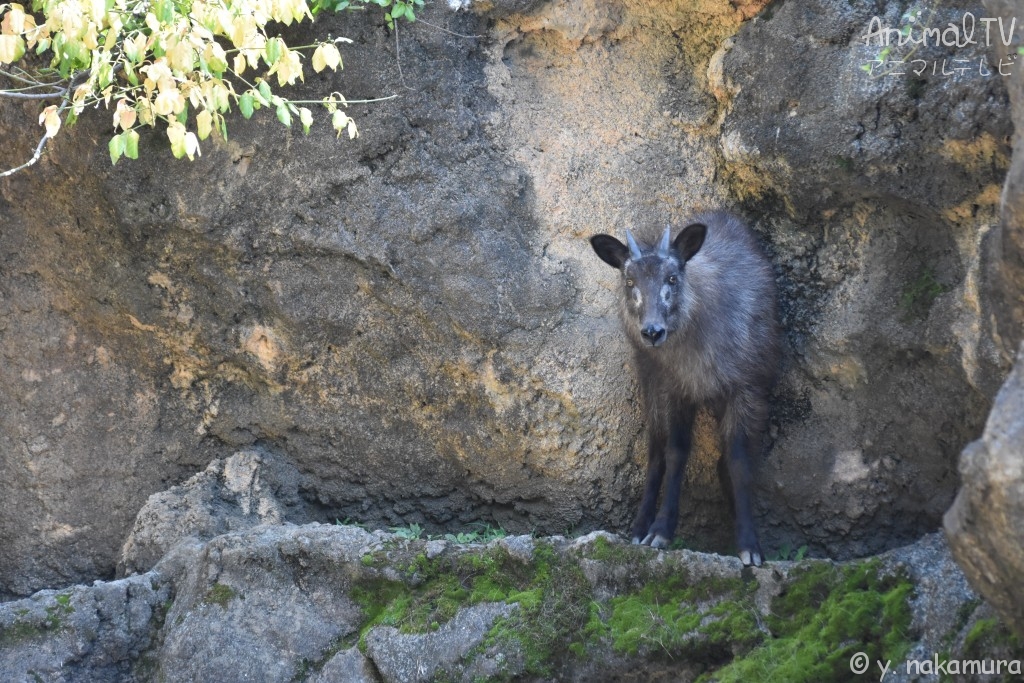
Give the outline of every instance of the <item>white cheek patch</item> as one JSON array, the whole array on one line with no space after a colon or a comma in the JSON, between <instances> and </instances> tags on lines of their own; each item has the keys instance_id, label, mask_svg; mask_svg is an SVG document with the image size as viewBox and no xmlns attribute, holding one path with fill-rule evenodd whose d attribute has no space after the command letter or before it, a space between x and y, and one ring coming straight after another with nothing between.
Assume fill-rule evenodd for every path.
<instances>
[{"instance_id":1,"label":"white cheek patch","mask_svg":"<svg viewBox=\"0 0 1024 683\"><path fill-rule=\"evenodd\" d=\"M642 294L638 289L634 289L632 295L633 293L633 298L634 304L638 307L642 306L643 301Z\"/></svg>"},{"instance_id":2,"label":"white cheek patch","mask_svg":"<svg viewBox=\"0 0 1024 683\"><path fill-rule=\"evenodd\" d=\"M672 290L670 286L666 285L661 288L661 299L664 304L669 304L671 300Z\"/></svg>"}]
</instances>

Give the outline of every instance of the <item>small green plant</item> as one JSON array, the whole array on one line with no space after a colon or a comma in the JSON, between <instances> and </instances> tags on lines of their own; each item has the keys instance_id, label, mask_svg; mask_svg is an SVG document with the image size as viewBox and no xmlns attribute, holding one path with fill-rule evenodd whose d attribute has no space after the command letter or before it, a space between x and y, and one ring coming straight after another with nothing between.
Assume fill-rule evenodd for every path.
<instances>
[{"instance_id":1,"label":"small green plant","mask_svg":"<svg viewBox=\"0 0 1024 683\"><path fill-rule=\"evenodd\" d=\"M238 596L237 592L229 586L221 583L217 582L210 589L204 598L203 602L209 604L214 604L226 609L227 604Z\"/></svg>"},{"instance_id":2,"label":"small green plant","mask_svg":"<svg viewBox=\"0 0 1024 683\"><path fill-rule=\"evenodd\" d=\"M352 8L361 4L375 4L385 10L384 18L390 30L395 30L395 21L402 18L413 23L416 19L415 10L424 6L424 0L358 0L354 3L350 0L315 0L312 6L312 12L314 16L325 10L337 12Z\"/></svg>"},{"instance_id":3,"label":"small green plant","mask_svg":"<svg viewBox=\"0 0 1024 683\"><path fill-rule=\"evenodd\" d=\"M471 531L445 534L442 538L449 541L462 544L479 543L488 543L503 538L507 537L507 532L499 527L493 527L489 524L479 522L472 525L478 527L478 530Z\"/></svg>"},{"instance_id":4,"label":"small green plant","mask_svg":"<svg viewBox=\"0 0 1024 683\"><path fill-rule=\"evenodd\" d=\"M936 279L934 271L930 267L926 267L913 282L909 284L902 294L900 300L900 306L906 318L916 315L920 317L924 316L931 307L936 297L947 291L947 287L942 284Z\"/></svg>"},{"instance_id":5,"label":"small green plant","mask_svg":"<svg viewBox=\"0 0 1024 683\"><path fill-rule=\"evenodd\" d=\"M798 548L794 549L790 544L786 543L781 546L776 554L769 559L772 561L793 561L798 562L804 559L807 555L808 549L808 545L803 545Z\"/></svg>"},{"instance_id":6,"label":"small green plant","mask_svg":"<svg viewBox=\"0 0 1024 683\"><path fill-rule=\"evenodd\" d=\"M423 534L423 529L418 523L413 523L406 527L391 527L391 532L399 538L407 540L418 540Z\"/></svg>"}]
</instances>

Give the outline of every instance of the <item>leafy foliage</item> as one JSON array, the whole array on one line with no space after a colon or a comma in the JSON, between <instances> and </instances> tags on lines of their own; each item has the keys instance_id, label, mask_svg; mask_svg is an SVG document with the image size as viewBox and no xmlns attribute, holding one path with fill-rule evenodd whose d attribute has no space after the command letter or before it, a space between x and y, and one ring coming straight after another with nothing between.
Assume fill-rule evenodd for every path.
<instances>
[{"instance_id":1,"label":"leafy foliage","mask_svg":"<svg viewBox=\"0 0 1024 683\"><path fill-rule=\"evenodd\" d=\"M276 90L304 80L306 58L315 72L343 68L340 44L352 42L346 38L331 38L309 45L290 47L272 28L312 19L323 9L339 11L350 7L350 0L316 0L312 7L304 0L32 0L31 10L18 3L0 4L0 71L12 85L0 90L0 96L59 101L44 108L38 117L47 138L55 137L63 126L72 124L85 109L101 104L112 110L113 135L108 144L111 161L139 156L139 128L163 123L174 157L193 159L201 154L200 143L212 134L227 138L225 115L235 106L246 119L261 109L271 109L280 123L288 128L297 120L307 134L314 121L307 103L325 106L337 135L358 136L357 124L343 111L349 102L337 91L315 101L293 101L279 95ZM354 0L360 5L371 2L388 10L385 17L392 29L397 18L415 21L414 7L422 6L423 0Z\"/></svg>"}]
</instances>

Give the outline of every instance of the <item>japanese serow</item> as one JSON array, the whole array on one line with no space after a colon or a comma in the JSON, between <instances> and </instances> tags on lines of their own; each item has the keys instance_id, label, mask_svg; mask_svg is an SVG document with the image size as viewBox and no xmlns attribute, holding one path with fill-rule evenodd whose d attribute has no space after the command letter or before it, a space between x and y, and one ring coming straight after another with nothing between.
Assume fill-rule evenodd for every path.
<instances>
[{"instance_id":1,"label":"japanese serow","mask_svg":"<svg viewBox=\"0 0 1024 683\"><path fill-rule=\"evenodd\" d=\"M738 218L722 212L699 216L673 238L668 226L656 246L641 245L628 230L626 245L610 235L594 235L590 241L599 258L621 271L621 318L631 346L646 413L649 447L646 481L640 506L631 530L633 542L664 549L673 540L677 524L680 491L691 446L693 424L698 407L708 405L719 423L723 455L718 468L727 497L731 494L735 515L738 553L744 565L761 565L763 556L752 514L751 457L761 450L768 414L768 395L776 377L779 363L779 339L773 271L752 233ZM656 506L663 482L665 490L660 508Z\"/></svg>"}]
</instances>

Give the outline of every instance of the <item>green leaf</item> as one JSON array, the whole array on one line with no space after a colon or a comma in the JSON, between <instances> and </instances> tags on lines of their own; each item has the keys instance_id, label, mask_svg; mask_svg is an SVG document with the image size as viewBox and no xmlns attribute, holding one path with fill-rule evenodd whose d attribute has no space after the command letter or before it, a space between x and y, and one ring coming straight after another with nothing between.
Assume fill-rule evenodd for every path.
<instances>
[{"instance_id":1,"label":"green leaf","mask_svg":"<svg viewBox=\"0 0 1024 683\"><path fill-rule=\"evenodd\" d=\"M106 88L113 80L113 69L110 63L105 62L98 67L97 74L97 79L100 90Z\"/></svg>"},{"instance_id":2,"label":"green leaf","mask_svg":"<svg viewBox=\"0 0 1024 683\"><path fill-rule=\"evenodd\" d=\"M112 137L108 144L108 149L112 164L116 164L117 160L126 152L126 143L125 136L122 134Z\"/></svg>"},{"instance_id":3,"label":"green leaf","mask_svg":"<svg viewBox=\"0 0 1024 683\"><path fill-rule=\"evenodd\" d=\"M267 41L265 51L266 49L266 61L269 67L277 63L281 55L281 40L278 38L273 38Z\"/></svg>"},{"instance_id":4,"label":"green leaf","mask_svg":"<svg viewBox=\"0 0 1024 683\"><path fill-rule=\"evenodd\" d=\"M417 21L415 15L411 6L406 6L406 10L404 15L409 23Z\"/></svg>"},{"instance_id":5,"label":"green leaf","mask_svg":"<svg viewBox=\"0 0 1024 683\"><path fill-rule=\"evenodd\" d=\"M240 95L238 102L239 108L244 118L248 119L252 116L254 109L254 98L252 94L247 92Z\"/></svg>"},{"instance_id":6,"label":"green leaf","mask_svg":"<svg viewBox=\"0 0 1024 683\"><path fill-rule=\"evenodd\" d=\"M265 80L261 80L258 86L258 90L263 99L268 104L272 96L271 89L269 85Z\"/></svg>"},{"instance_id":7,"label":"green leaf","mask_svg":"<svg viewBox=\"0 0 1024 683\"><path fill-rule=\"evenodd\" d=\"M291 114L286 104L282 102L276 109L276 114L279 121L286 127L290 127L291 123Z\"/></svg>"},{"instance_id":8,"label":"green leaf","mask_svg":"<svg viewBox=\"0 0 1024 683\"><path fill-rule=\"evenodd\" d=\"M124 155L130 159L138 159L138 154L139 132L132 130L130 130L122 134L125 138L125 144Z\"/></svg>"},{"instance_id":9,"label":"green leaf","mask_svg":"<svg viewBox=\"0 0 1024 683\"><path fill-rule=\"evenodd\" d=\"M401 2L397 2L391 12L390 15L391 20L397 19L404 15L408 6Z\"/></svg>"}]
</instances>

